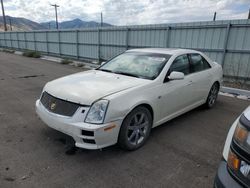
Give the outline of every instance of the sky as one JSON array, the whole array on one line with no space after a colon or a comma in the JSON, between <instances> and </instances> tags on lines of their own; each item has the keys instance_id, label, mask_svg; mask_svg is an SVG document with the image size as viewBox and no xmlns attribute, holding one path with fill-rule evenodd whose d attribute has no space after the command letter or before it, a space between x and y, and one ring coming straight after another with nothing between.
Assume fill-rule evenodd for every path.
<instances>
[{"instance_id":1,"label":"sky","mask_svg":"<svg viewBox=\"0 0 250 188\"><path fill-rule=\"evenodd\" d=\"M127 25L148 24L171 23L181 22L204 21L212 20L214 12L217 11L217 20L234 19L246 19L247 17L250 6L250 0L3 0L5 8L5 14L10 16L19 17L23 17L38 22L47 22L55 19L55 14L54 7L50 6L50 4L59 4L58 12L59 22L78 18L85 21L100 21L100 12L103 12L103 18L105 22L115 25Z\"/></svg>"}]
</instances>

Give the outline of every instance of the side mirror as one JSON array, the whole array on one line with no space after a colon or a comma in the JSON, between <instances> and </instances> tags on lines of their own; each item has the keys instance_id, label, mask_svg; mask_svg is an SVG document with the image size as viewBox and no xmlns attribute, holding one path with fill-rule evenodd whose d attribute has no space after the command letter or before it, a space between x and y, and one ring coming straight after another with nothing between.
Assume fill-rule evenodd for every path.
<instances>
[{"instance_id":1,"label":"side mirror","mask_svg":"<svg viewBox=\"0 0 250 188\"><path fill-rule=\"evenodd\" d=\"M171 72L168 78L170 79L168 80L179 80L184 79L184 73L175 71L174 71L172 72Z\"/></svg>"},{"instance_id":2,"label":"side mirror","mask_svg":"<svg viewBox=\"0 0 250 188\"><path fill-rule=\"evenodd\" d=\"M102 65L106 63L106 62L105 61L100 64Z\"/></svg>"}]
</instances>

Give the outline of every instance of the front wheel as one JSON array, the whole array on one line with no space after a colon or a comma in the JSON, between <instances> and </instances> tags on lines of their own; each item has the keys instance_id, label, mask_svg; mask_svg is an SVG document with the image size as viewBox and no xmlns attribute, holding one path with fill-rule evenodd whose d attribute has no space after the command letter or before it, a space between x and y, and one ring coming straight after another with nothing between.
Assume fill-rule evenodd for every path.
<instances>
[{"instance_id":1,"label":"front wheel","mask_svg":"<svg viewBox=\"0 0 250 188\"><path fill-rule=\"evenodd\" d=\"M119 136L118 142L121 148L128 150L135 150L142 146L145 143L149 136L151 130L152 124L152 116L148 109L142 106L139 106L130 112L124 120L122 124Z\"/></svg>"},{"instance_id":2,"label":"front wheel","mask_svg":"<svg viewBox=\"0 0 250 188\"><path fill-rule=\"evenodd\" d=\"M217 98L219 91L219 85L218 83L214 83L211 88L206 101L205 106L208 108L212 108L214 106L217 99Z\"/></svg>"}]
</instances>

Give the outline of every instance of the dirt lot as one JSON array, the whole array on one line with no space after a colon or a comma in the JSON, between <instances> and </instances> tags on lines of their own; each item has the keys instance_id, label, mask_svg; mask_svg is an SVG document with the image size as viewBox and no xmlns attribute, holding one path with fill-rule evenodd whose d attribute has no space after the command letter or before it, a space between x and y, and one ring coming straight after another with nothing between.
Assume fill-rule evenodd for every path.
<instances>
[{"instance_id":1,"label":"dirt lot","mask_svg":"<svg viewBox=\"0 0 250 188\"><path fill-rule=\"evenodd\" d=\"M53 79L76 72L82 71L83 69L41 60L33 59L0 52L0 172L0 187L81 187L181 187L212 187L213 181L221 155L224 143L229 127L236 117L249 105L248 101L227 97L220 96L214 109L208 110L198 108L153 130L150 138L144 147L134 152L126 152L114 146L98 151L78 150L75 155L66 155L68 137L48 127L37 118L34 107L35 101L39 96L45 83Z\"/></svg>"}]
</instances>

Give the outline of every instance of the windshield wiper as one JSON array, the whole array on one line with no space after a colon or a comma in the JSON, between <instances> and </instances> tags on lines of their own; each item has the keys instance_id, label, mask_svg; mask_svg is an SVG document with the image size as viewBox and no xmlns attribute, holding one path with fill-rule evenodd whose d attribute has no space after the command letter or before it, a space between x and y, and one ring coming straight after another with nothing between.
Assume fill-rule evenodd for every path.
<instances>
[{"instance_id":1,"label":"windshield wiper","mask_svg":"<svg viewBox=\"0 0 250 188\"><path fill-rule=\"evenodd\" d=\"M108 72L118 74L129 76L139 78L143 78L139 76L131 73L129 73L118 71L114 71L106 69L96 69L101 71Z\"/></svg>"},{"instance_id":2,"label":"windshield wiper","mask_svg":"<svg viewBox=\"0 0 250 188\"><path fill-rule=\"evenodd\" d=\"M123 72L117 71L112 73L119 74L129 76L140 78L142 78L140 76L130 73Z\"/></svg>"},{"instance_id":3,"label":"windshield wiper","mask_svg":"<svg viewBox=\"0 0 250 188\"><path fill-rule=\"evenodd\" d=\"M106 72L108 72L115 73L113 71L106 69L96 69L98 70Z\"/></svg>"}]
</instances>

